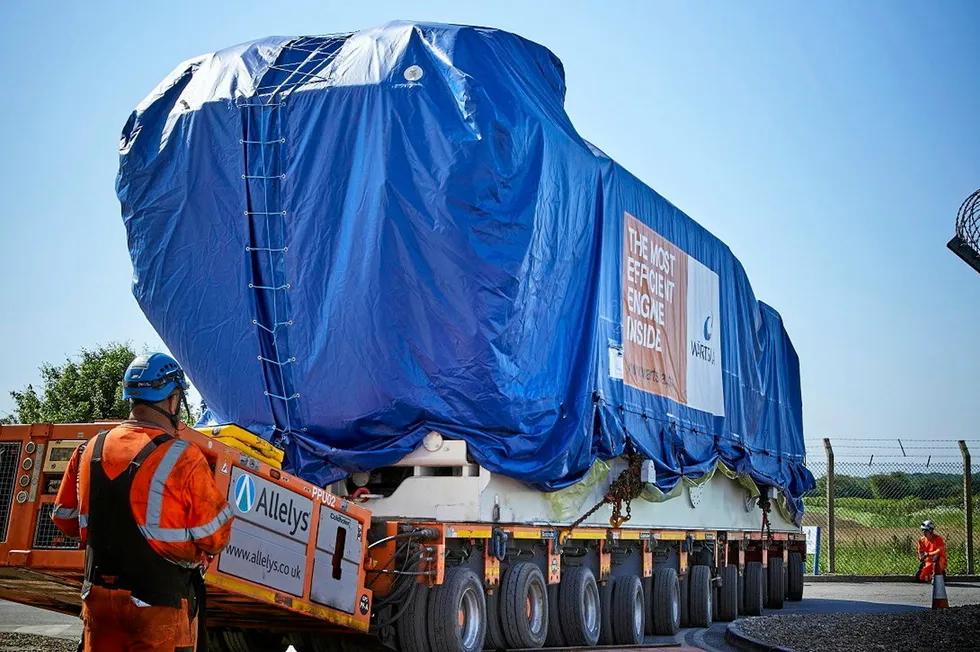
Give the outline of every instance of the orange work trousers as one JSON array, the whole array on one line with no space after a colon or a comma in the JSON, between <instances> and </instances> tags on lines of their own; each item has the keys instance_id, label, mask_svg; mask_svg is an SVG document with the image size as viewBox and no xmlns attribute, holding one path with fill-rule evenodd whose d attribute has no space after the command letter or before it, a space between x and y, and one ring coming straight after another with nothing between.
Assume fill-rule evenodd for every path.
<instances>
[{"instance_id":1,"label":"orange work trousers","mask_svg":"<svg viewBox=\"0 0 980 652\"><path fill-rule=\"evenodd\" d=\"M918 580L921 582L932 582L934 576L937 572L942 575L945 575L946 568L941 562L937 563L932 556L928 556L923 560L921 568L918 575Z\"/></svg>"},{"instance_id":2,"label":"orange work trousers","mask_svg":"<svg viewBox=\"0 0 980 652\"><path fill-rule=\"evenodd\" d=\"M83 602L82 618L84 626L84 652L194 652L196 646L197 624L189 618L187 601L183 600L181 609L158 606L141 607L135 604L129 591L108 589L94 585Z\"/></svg>"}]
</instances>

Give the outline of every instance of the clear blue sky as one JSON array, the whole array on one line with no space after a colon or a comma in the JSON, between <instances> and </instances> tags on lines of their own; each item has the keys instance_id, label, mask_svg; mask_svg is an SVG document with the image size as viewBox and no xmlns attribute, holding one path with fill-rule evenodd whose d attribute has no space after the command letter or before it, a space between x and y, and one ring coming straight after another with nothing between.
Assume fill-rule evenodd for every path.
<instances>
[{"instance_id":1,"label":"clear blue sky","mask_svg":"<svg viewBox=\"0 0 980 652\"><path fill-rule=\"evenodd\" d=\"M980 277L945 249L958 205L980 185L980 50L976 34L980 5L974 2L913 3L902 0L803 2L485 2L175 2L160 3L5 3L0 11L0 126L0 182L3 273L0 277L0 413L13 407L6 392L37 379L36 366L113 339L160 346L130 293L131 269L114 189L119 133L131 110L179 61L261 36L313 34L355 30L398 18L488 25L517 32L552 49L566 64L569 113L581 133L729 244L745 266L758 297L781 310L802 361L806 438L875 436L930 439L980 436L978 388L980 377Z\"/></svg>"}]
</instances>

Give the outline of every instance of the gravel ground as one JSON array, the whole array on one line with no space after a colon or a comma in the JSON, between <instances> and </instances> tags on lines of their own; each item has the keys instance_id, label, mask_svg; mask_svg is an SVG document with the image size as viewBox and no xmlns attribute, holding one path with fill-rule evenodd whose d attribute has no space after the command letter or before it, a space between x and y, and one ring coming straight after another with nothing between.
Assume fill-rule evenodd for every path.
<instances>
[{"instance_id":1,"label":"gravel ground","mask_svg":"<svg viewBox=\"0 0 980 652\"><path fill-rule=\"evenodd\" d=\"M53 638L27 634L0 632L0 652L76 652L78 642L59 638Z\"/></svg>"},{"instance_id":2,"label":"gravel ground","mask_svg":"<svg viewBox=\"0 0 980 652\"><path fill-rule=\"evenodd\" d=\"M980 638L976 632L980 621L980 604L939 610L924 610L901 614L881 613L863 614L849 613L773 616L744 619L738 623L745 634L767 643L789 647L799 652L841 652L878 650L892 652L928 650L955 651L980 650Z\"/></svg>"}]
</instances>

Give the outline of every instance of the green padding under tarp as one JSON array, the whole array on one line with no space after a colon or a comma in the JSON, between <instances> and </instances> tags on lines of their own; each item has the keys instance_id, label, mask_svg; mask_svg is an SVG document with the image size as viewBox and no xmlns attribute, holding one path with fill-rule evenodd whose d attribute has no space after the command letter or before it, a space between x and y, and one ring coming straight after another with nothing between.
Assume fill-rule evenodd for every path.
<instances>
[{"instance_id":1,"label":"green padding under tarp","mask_svg":"<svg viewBox=\"0 0 980 652\"><path fill-rule=\"evenodd\" d=\"M583 480L567 488L545 494L558 521L570 521L576 519L593 506L587 502L598 485L607 486L611 468L609 462L597 461ZM653 485L647 484L640 497L648 502L659 503L675 498L680 495L685 487L697 487L709 482L717 472L734 481L754 498L760 496L760 491L756 483L746 474L738 474L719 461L711 471L697 478L682 477L672 490L666 493L661 491ZM785 495L780 491L775 502L781 516L789 522L793 522Z\"/></svg>"}]
</instances>

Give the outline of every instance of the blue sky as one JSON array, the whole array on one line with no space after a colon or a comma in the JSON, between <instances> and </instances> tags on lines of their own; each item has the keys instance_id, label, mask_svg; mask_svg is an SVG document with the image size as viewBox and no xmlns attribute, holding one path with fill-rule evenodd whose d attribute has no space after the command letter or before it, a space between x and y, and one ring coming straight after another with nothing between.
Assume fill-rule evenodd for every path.
<instances>
[{"instance_id":1,"label":"blue sky","mask_svg":"<svg viewBox=\"0 0 980 652\"><path fill-rule=\"evenodd\" d=\"M488 25L514 31L551 48L564 62L568 85L567 111L582 134L725 241L743 262L758 297L781 311L802 362L806 438L889 437L908 439L951 439L979 437L977 383L980 373L980 277L945 249L959 203L980 185L980 50L975 35L980 9L976 3L883 1L802 3L554 2L239 2L100 3L99 9L79 3L5 3L0 12L2 150L0 184L4 215L0 227L5 272L0 277L0 413L12 408L7 392L37 379L36 366L113 339L159 347L159 341L130 294L131 269L114 189L119 132L133 107L178 63L195 55L271 34L300 35L356 30L399 18Z\"/></svg>"}]
</instances>

